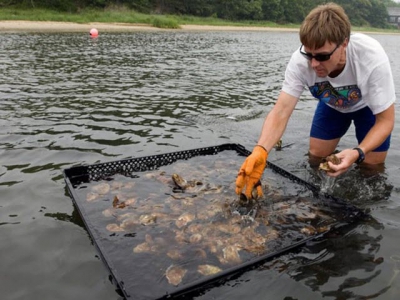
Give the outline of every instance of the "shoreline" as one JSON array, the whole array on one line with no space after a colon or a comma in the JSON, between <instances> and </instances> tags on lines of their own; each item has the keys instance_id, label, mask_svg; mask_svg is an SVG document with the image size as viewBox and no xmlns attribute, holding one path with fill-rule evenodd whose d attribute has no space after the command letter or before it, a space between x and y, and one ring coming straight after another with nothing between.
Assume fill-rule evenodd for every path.
<instances>
[{"instance_id":1,"label":"shoreline","mask_svg":"<svg viewBox=\"0 0 400 300\"><path fill-rule=\"evenodd\" d=\"M146 24L116 23L104 23L96 22L80 24L82 23L66 22L44 21L26 21L24 20L14 21L5 20L0 22L0 32L7 32L11 33L16 32L66 32L89 32L91 28L95 28L100 32L124 32L147 31L279 31L296 32L300 29L294 28L265 27L249 26L225 26L203 25L181 25L181 29L169 29L159 28Z\"/></svg>"},{"instance_id":2,"label":"shoreline","mask_svg":"<svg viewBox=\"0 0 400 300\"><path fill-rule=\"evenodd\" d=\"M0 20L0 33L77 33L82 32L89 33L90 29L95 28L99 31L99 35L103 32L115 32L164 31L185 31L189 32L202 31L243 31L273 32L298 32L299 28L278 27L256 26L209 25L180 25L181 29L172 29L155 27L148 24L111 22L109 23L98 22L82 23L69 22L51 21L37 21L15 20ZM398 35L400 32L365 31L355 30L351 32L360 32L368 34L381 34Z\"/></svg>"}]
</instances>

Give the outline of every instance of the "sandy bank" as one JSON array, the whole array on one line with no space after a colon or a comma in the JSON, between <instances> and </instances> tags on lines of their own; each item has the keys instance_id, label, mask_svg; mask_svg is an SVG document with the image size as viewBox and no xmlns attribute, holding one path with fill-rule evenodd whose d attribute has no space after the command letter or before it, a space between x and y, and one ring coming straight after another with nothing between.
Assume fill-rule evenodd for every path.
<instances>
[{"instance_id":1,"label":"sandy bank","mask_svg":"<svg viewBox=\"0 0 400 300\"><path fill-rule=\"evenodd\" d=\"M97 28L101 34L101 32L122 32L145 31L166 31L169 29L162 29L150 26L146 24L111 23L91 23L83 24L68 22L35 21L0 21L0 32L89 32L91 28ZM298 29L286 28L260 27L250 27L228 26L193 25L182 25L180 30L183 31L298 31Z\"/></svg>"}]
</instances>

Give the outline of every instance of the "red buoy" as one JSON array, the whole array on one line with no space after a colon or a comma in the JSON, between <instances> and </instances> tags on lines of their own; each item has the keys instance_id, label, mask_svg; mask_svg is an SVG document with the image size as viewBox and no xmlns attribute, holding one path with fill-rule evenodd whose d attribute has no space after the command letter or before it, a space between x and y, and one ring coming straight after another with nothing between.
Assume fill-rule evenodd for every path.
<instances>
[{"instance_id":1,"label":"red buoy","mask_svg":"<svg viewBox=\"0 0 400 300\"><path fill-rule=\"evenodd\" d=\"M98 30L96 28L92 28L89 33L91 37L97 37L98 35Z\"/></svg>"}]
</instances>

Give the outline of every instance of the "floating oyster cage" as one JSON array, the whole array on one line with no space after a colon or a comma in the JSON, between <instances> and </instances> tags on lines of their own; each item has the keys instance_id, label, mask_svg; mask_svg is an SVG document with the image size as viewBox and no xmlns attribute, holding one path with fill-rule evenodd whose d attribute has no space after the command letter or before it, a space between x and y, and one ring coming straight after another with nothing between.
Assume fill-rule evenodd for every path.
<instances>
[{"instance_id":1,"label":"floating oyster cage","mask_svg":"<svg viewBox=\"0 0 400 300\"><path fill-rule=\"evenodd\" d=\"M120 293L125 299L164 299L179 298L212 287L254 267L296 249L336 228L344 226L366 217L365 213L341 199L319 192L319 188L311 184L270 162L262 178L270 185L264 188L264 198L249 208L249 204L238 204L239 200L233 191L237 172L244 158L251 153L240 144L223 144L215 146L95 164L72 167L64 170L64 178L71 197L100 255ZM187 188L177 190L171 177L175 172L187 179L185 183L196 182ZM241 205L246 205L246 210L240 210Z\"/></svg>"}]
</instances>

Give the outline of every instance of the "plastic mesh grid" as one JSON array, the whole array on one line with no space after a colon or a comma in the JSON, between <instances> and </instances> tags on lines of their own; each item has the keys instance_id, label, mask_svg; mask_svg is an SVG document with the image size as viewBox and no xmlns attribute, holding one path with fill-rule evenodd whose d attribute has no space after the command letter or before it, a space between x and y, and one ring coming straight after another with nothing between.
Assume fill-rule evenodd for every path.
<instances>
[{"instance_id":1,"label":"plastic mesh grid","mask_svg":"<svg viewBox=\"0 0 400 300\"><path fill-rule=\"evenodd\" d=\"M251 153L242 146L237 144L224 144L222 145L209 147L162 154L151 156L128 159L85 166L80 166L65 170L64 173L68 188L76 204L78 197L74 189L75 186L83 182L88 182L101 180L116 174L120 174L128 177L134 172L139 172L153 170L163 166L172 164L180 160L186 160L196 156L209 155L213 155L225 150L234 150L240 155L246 156ZM288 247L281 249L277 252L262 256L247 263L231 269L228 271L209 278L205 281L194 282L186 285L169 294L168 296L181 295L196 289L200 288L206 284L225 277L235 272L243 271L255 265L260 262L275 257L304 244L309 240L317 238L319 236L313 236L298 243L294 243ZM319 195L318 188L274 164L269 162L268 167L278 174L295 182L303 186L310 191L314 193L316 197L322 196L332 200L333 204L342 207L346 207L345 213L349 222L361 217L365 217L364 213L342 200L329 195ZM111 273L118 284L119 288L123 291L125 296L131 296L124 291L124 282L118 281L117 270L109 268ZM99 248L99 251L102 258L106 265L109 263ZM84 212L80 210L80 213L86 225ZM95 241L96 245L96 238L92 236Z\"/></svg>"},{"instance_id":2,"label":"plastic mesh grid","mask_svg":"<svg viewBox=\"0 0 400 300\"><path fill-rule=\"evenodd\" d=\"M136 172L152 170L162 166L171 164L179 160L186 160L196 156L216 154L224 150L230 150L234 149L244 155L248 154L246 149L239 145L233 144L224 144L224 145L188 150L157 155L123 160L106 163L92 165L88 166L88 173L90 181L102 179L117 173L127 176L133 172Z\"/></svg>"}]
</instances>

